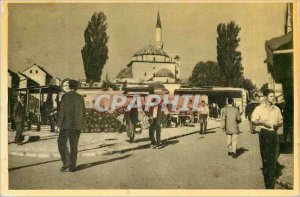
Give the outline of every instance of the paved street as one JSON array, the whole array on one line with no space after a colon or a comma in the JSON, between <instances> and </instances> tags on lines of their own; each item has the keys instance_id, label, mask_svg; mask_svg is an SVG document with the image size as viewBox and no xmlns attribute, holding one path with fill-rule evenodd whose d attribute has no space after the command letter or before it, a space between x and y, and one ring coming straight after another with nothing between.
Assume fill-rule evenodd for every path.
<instances>
[{"instance_id":1,"label":"paved street","mask_svg":"<svg viewBox=\"0 0 300 197\"><path fill-rule=\"evenodd\" d=\"M166 141L160 149L153 149L146 147L121 153L91 157L78 157L79 170L73 173L68 172L64 173L59 171L61 164L59 158L47 158L47 159L13 156L9 156L9 188L12 189L264 189L263 178L261 172L261 161L259 153L258 140L258 136L247 133L247 125L244 121L241 125L241 133L239 141L239 156L236 160L227 155L225 135L217 129L211 130L207 135L199 135L198 133Z\"/></svg>"}]
</instances>

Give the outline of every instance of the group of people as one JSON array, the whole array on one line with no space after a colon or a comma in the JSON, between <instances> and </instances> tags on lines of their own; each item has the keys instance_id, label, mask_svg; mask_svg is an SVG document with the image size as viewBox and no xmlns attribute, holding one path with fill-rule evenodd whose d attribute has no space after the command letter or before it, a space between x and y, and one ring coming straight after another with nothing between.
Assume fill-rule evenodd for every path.
<instances>
[{"instance_id":1,"label":"group of people","mask_svg":"<svg viewBox=\"0 0 300 197\"><path fill-rule=\"evenodd\" d=\"M60 170L64 172L68 171L72 172L76 171L76 165L78 149L78 144L80 136L80 133L84 126L85 112L85 105L83 96L82 96L76 92L79 86L78 81L70 80L69 83L69 87L70 91L66 93L62 96L61 101L59 107L60 108L58 116L57 123L59 133L58 142L58 148L61 158L63 165ZM151 142L151 146L154 148L158 148L161 144L160 136L163 113L160 108L162 106L153 106L150 111L150 120L149 135ZM18 97L18 100L14 107L13 116L16 127L15 143L19 145L23 145L23 138L22 134L24 130L24 125L26 112L25 99L25 95L20 94ZM67 145L68 140L71 148L69 149ZM50 128L53 128L52 123Z\"/></svg>"},{"instance_id":2,"label":"group of people","mask_svg":"<svg viewBox=\"0 0 300 197\"><path fill-rule=\"evenodd\" d=\"M213 102L209 107L210 110L209 117L213 119L219 119L220 117L221 110L220 109L218 104Z\"/></svg>"},{"instance_id":3,"label":"group of people","mask_svg":"<svg viewBox=\"0 0 300 197\"><path fill-rule=\"evenodd\" d=\"M265 101L251 111L254 112L246 115L248 119L250 115L251 124L260 128L259 135L260 150L263 166L263 175L266 189L273 189L275 186L276 175L278 164L277 159L279 155L279 139L277 133L277 129L282 125L283 121L282 115L280 109L275 104L275 96L274 91L270 90L264 91ZM75 92L77 83L69 82L71 91L62 97L61 108L61 113L59 117L58 124L60 131L58 142L59 150L63 163L62 171L75 171L76 167L77 151L77 146L80 134L83 124L84 114L85 114L83 97ZM237 145L239 134L239 129L238 125L241 121L240 113L238 108L234 106L234 102L233 98L228 98L227 102L227 106L222 109L221 114L221 118L226 121L224 129L227 137L228 155L237 158ZM151 120L149 130L149 135L151 142L151 146L155 148L159 147L161 142L160 136L161 128L162 113L159 106L155 106L150 110ZM209 108L203 100L199 109L200 133L205 133L207 129L207 120L209 112ZM68 138L70 142L70 154L69 152L66 143Z\"/></svg>"},{"instance_id":4,"label":"group of people","mask_svg":"<svg viewBox=\"0 0 300 197\"><path fill-rule=\"evenodd\" d=\"M63 164L61 171L69 171L74 172L76 168L77 154L77 149L80 133L82 129L84 124L85 110L85 106L83 97L79 94L76 91L78 87L78 82L74 80L69 80L70 91L62 96L62 100L60 106L60 111L57 123L59 130L60 130L58 140L58 148ZM24 125L26 118L26 110L25 95L21 94L18 96L18 100L14 106L13 113L13 117L15 125L16 130L15 141L16 144L21 145L23 144L23 137ZM70 144L70 152L67 146L68 139ZM51 130L53 130L53 126L51 123Z\"/></svg>"},{"instance_id":5,"label":"group of people","mask_svg":"<svg viewBox=\"0 0 300 197\"><path fill-rule=\"evenodd\" d=\"M267 90L264 92L265 100L259 104L257 98L253 105L246 109L246 113L250 126L250 130L253 134L254 127L259 128L259 136L260 150L263 166L262 170L266 189L270 189L274 188L278 164L277 160L279 156L279 138L277 134L277 130L284 123L280 109L275 104L275 95L273 90ZM57 123L59 129L58 148L63 164L60 171L68 171L72 172L76 171L77 149L80 133L84 125L85 109L84 98L76 92L79 84L74 80L69 80L70 91L62 96L60 107L60 111ZM224 123L224 129L227 139L228 155L233 158L237 158L237 146L239 135L239 129L238 125L241 121L240 113L238 108L234 106L234 102L233 98L228 98L226 106L221 111L221 119ZM162 113L160 109L161 105L156 105L150 111L150 120L149 135L152 148L158 148L161 144L161 127ZM25 99L24 95L19 95L18 101L14 107L13 115L16 127L16 133L15 142L19 144L22 143L22 138L23 126L25 118ZM200 134L206 133L207 129L207 121L209 114L209 107L203 100L198 110L200 126ZM70 152L67 146L68 139L70 144Z\"/></svg>"},{"instance_id":6,"label":"group of people","mask_svg":"<svg viewBox=\"0 0 300 197\"><path fill-rule=\"evenodd\" d=\"M58 126L60 129L58 140L58 147L61 157L63 164L61 168L62 172L68 171L72 172L76 171L77 152L77 148L80 135L80 132L84 126L85 110L84 100L82 96L76 92L78 86L78 82L70 79L69 84L70 91L62 96L58 121ZM160 136L161 132L161 126L163 113L161 110L161 106L157 105L150 109L150 120L149 135L151 143L151 148L159 148L161 144L161 140ZM128 117L128 121L130 121L134 124L136 124L138 119L137 114L133 111ZM70 146L70 153L67 146L67 140L69 140Z\"/></svg>"},{"instance_id":7,"label":"group of people","mask_svg":"<svg viewBox=\"0 0 300 197\"><path fill-rule=\"evenodd\" d=\"M250 105L246 111L246 117L248 118L250 126L250 132L253 133L256 129L253 128L255 127L259 133L259 138L260 150L262 161L263 166L262 170L266 189L274 189L278 170L279 164L277 160L279 156L279 137L277 133L278 128L282 126L283 122L283 118L280 110L275 104L275 95L274 91L268 89L263 93L265 98L263 102L258 105L258 97L252 106ZM239 134L239 129L238 125L241 121L240 114L238 108L233 105L233 99L228 97L228 104L222 109L221 113L221 117L225 124L223 127L227 137L228 155L234 158L238 158L237 151L237 145Z\"/></svg>"}]
</instances>

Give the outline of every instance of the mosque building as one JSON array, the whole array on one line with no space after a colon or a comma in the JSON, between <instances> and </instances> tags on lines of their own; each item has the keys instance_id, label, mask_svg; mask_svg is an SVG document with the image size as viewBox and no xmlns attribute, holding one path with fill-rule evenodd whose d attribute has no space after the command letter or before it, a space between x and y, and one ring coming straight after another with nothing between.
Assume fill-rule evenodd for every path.
<instances>
[{"instance_id":1,"label":"mosque building","mask_svg":"<svg viewBox=\"0 0 300 197\"><path fill-rule=\"evenodd\" d=\"M164 45L162 38L162 27L159 13L158 11L155 35L156 39L154 44L149 45L137 51L132 57L130 62L126 68L122 69L116 77L118 81L137 82L137 83L146 82L176 83L177 79L179 79L180 75L180 60L179 56L175 56L174 58L170 57L163 49Z\"/></svg>"}]
</instances>

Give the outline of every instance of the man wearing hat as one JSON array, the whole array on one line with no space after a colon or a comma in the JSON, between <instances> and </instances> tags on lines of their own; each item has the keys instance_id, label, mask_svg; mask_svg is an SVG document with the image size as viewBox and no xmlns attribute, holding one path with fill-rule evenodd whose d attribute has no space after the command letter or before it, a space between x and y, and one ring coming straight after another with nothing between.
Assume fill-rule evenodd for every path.
<instances>
[{"instance_id":1,"label":"man wearing hat","mask_svg":"<svg viewBox=\"0 0 300 197\"><path fill-rule=\"evenodd\" d=\"M58 119L58 125L60 129L60 132L58 140L58 147L61 157L63 164L61 171L65 172L68 171L72 172L76 171L77 152L79 151L77 149L80 133L83 128L85 113L85 109L84 98L79 94L75 91L78 89L79 82L70 79L69 84L70 91L63 95L61 101L59 118ZM67 143L68 139L70 144L70 151L68 150Z\"/></svg>"}]
</instances>

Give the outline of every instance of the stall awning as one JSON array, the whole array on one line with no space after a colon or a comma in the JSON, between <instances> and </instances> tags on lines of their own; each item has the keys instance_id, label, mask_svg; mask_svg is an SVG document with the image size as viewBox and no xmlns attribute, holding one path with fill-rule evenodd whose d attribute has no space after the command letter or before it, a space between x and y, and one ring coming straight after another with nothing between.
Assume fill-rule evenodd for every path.
<instances>
[{"instance_id":1,"label":"stall awning","mask_svg":"<svg viewBox=\"0 0 300 197\"><path fill-rule=\"evenodd\" d=\"M293 51L293 34L292 32L288 33L288 34L268 40L265 44L265 48L267 55L266 63L267 63L268 70L272 75L272 76L276 83L282 83L282 82L287 80L291 80L293 76Z\"/></svg>"},{"instance_id":2,"label":"stall awning","mask_svg":"<svg viewBox=\"0 0 300 197\"><path fill-rule=\"evenodd\" d=\"M276 54L280 54L293 53L293 33L291 32L287 34L279 37L274 38L270 40L266 41L265 46L266 51L267 55L267 63L270 64L272 65L270 66L274 66L274 57Z\"/></svg>"},{"instance_id":3,"label":"stall awning","mask_svg":"<svg viewBox=\"0 0 300 197\"><path fill-rule=\"evenodd\" d=\"M59 86L54 85L51 85L47 86L38 86L34 87L22 88L18 88L14 90L19 91L28 91L30 93L40 93L38 92L45 93L49 93L49 92L53 93L57 93L61 92L61 90Z\"/></svg>"}]
</instances>

